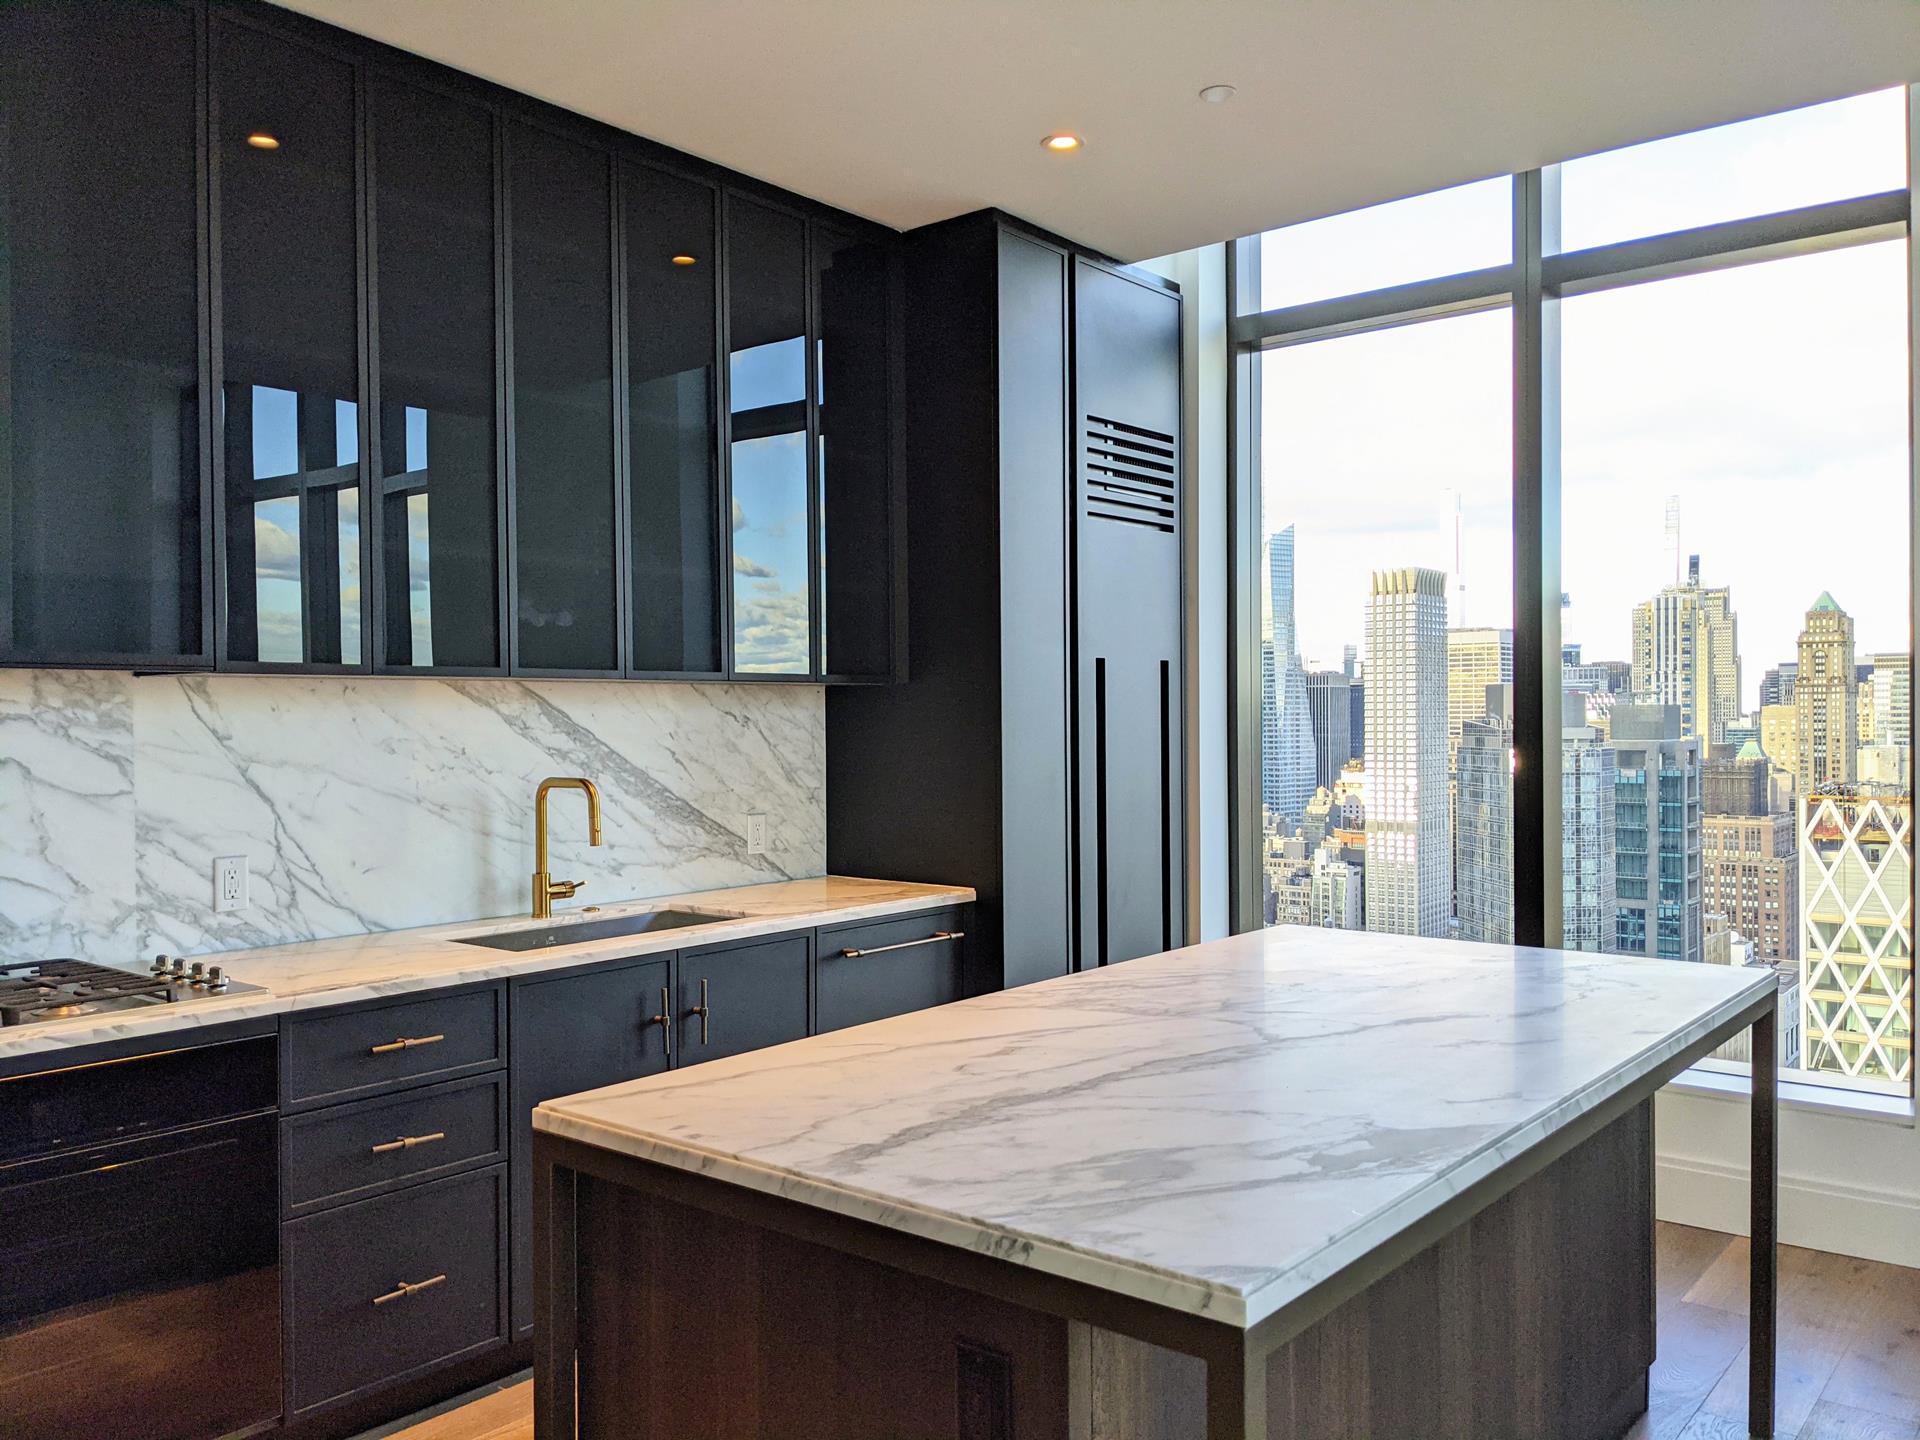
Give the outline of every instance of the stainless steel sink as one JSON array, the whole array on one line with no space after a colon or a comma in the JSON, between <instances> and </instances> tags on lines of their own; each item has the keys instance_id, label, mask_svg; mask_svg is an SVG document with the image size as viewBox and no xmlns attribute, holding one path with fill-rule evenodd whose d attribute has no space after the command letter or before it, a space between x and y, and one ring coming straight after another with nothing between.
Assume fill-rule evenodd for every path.
<instances>
[{"instance_id":1,"label":"stainless steel sink","mask_svg":"<svg viewBox=\"0 0 1920 1440\"><path fill-rule=\"evenodd\" d=\"M460 943L500 950L521 952L575 945L603 939L722 923L738 916L666 908L617 917L465 938Z\"/></svg>"}]
</instances>

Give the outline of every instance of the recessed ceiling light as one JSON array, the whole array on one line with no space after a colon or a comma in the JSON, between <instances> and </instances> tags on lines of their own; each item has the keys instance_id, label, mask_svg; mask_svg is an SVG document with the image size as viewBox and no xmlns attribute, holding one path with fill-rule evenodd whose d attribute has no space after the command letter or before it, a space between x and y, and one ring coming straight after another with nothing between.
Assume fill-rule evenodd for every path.
<instances>
[{"instance_id":1,"label":"recessed ceiling light","mask_svg":"<svg viewBox=\"0 0 1920 1440\"><path fill-rule=\"evenodd\" d=\"M1231 100L1237 92L1235 86L1228 84L1213 84L1202 88L1198 93L1200 99L1209 104L1219 105Z\"/></svg>"},{"instance_id":2,"label":"recessed ceiling light","mask_svg":"<svg viewBox=\"0 0 1920 1440\"><path fill-rule=\"evenodd\" d=\"M246 143L253 148L272 151L280 148L280 141L272 134L262 131L256 131L246 136Z\"/></svg>"},{"instance_id":3,"label":"recessed ceiling light","mask_svg":"<svg viewBox=\"0 0 1920 1440\"><path fill-rule=\"evenodd\" d=\"M1080 136L1067 132L1058 132L1047 135L1042 142L1043 146L1049 150L1060 153L1072 152L1082 147L1083 141Z\"/></svg>"},{"instance_id":4,"label":"recessed ceiling light","mask_svg":"<svg viewBox=\"0 0 1920 1440\"><path fill-rule=\"evenodd\" d=\"M691 266L697 264L697 257L691 254L682 253L670 256L671 264L678 266Z\"/></svg>"}]
</instances>

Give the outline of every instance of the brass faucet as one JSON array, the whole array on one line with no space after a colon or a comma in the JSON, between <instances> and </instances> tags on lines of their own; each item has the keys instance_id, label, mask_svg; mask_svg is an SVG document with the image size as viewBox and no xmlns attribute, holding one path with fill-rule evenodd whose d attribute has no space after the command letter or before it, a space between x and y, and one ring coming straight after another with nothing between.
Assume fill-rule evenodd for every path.
<instances>
[{"instance_id":1,"label":"brass faucet","mask_svg":"<svg viewBox=\"0 0 1920 1440\"><path fill-rule=\"evenodd\" d=\"M577 789L584 792L587 802L591 844L598 847L602 842L602 826L598 789L592 781L581 777L550 777L540 782L536 794L536 869L532 876L532 917L536 919L551 918L553 899L572 898L586 882L575 880L553 881L548 870L547 837L547 799L550 791L557 789Z\"/></svg>"}]
</instances>

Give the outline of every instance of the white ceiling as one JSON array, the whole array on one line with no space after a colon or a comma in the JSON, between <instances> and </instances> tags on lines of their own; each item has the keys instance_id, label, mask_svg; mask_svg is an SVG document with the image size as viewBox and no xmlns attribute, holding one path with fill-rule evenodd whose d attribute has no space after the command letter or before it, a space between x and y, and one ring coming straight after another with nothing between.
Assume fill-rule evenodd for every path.
<instances>
[{"instance_id":1,"label":"white ceiling","mask_svg":"<svg viewBox=\"0 0 1920 1440\"><path fill-rule=\"evenodd\" d=\"M1920 78L1920 6L1913 0L400 0L291 0L295 8L902 229L992 205L1128 260L1641 140ZM1064 158L1042 151L1040 138L1062 128L1084 134L1087 148ZM1230 104L1204 105L1196 91L1222 81L1239 87Z\"/></svg>"}]
</instances>

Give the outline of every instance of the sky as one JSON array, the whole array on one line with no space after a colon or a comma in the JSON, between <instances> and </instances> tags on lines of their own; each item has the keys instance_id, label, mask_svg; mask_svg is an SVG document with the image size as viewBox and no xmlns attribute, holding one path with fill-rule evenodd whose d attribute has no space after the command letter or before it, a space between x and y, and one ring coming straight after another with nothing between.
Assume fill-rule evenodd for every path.
<instances>
[{"instance_id":1,"label":"sky","mask_svg":"<svg viewBox=\"0 0 1920 1440\"><path fill-rule=\"evenodd\" d=\"M1679 497L1679 555L1700 554L1703 584L1730 586L1740 628L1743 706L1753 706L1764 669L1793 656L1804 611L1824 588L1855 618L1858 654L1908 649L1908 453L1905 243L1893 241L1580 296L1562 303L1563 636L1593 659L1628 659L1632 606L1674 579L1665 511ZM1450 625L1511 625L1511 317L1502 309L1266 352L1263 362L1263 529L1295 524L1299 645L1310 666L1337 666L1343 644L1362 644L1368 571L1417 564L1448 571ZM1895 90L1570 162L1562 170L1564 249L1903 186L1905 107ZM1502 179L1275 232L1263 242L1263 304L1285 304L1508 261L1508 183Z\"/></svg>"}]
</instances>

